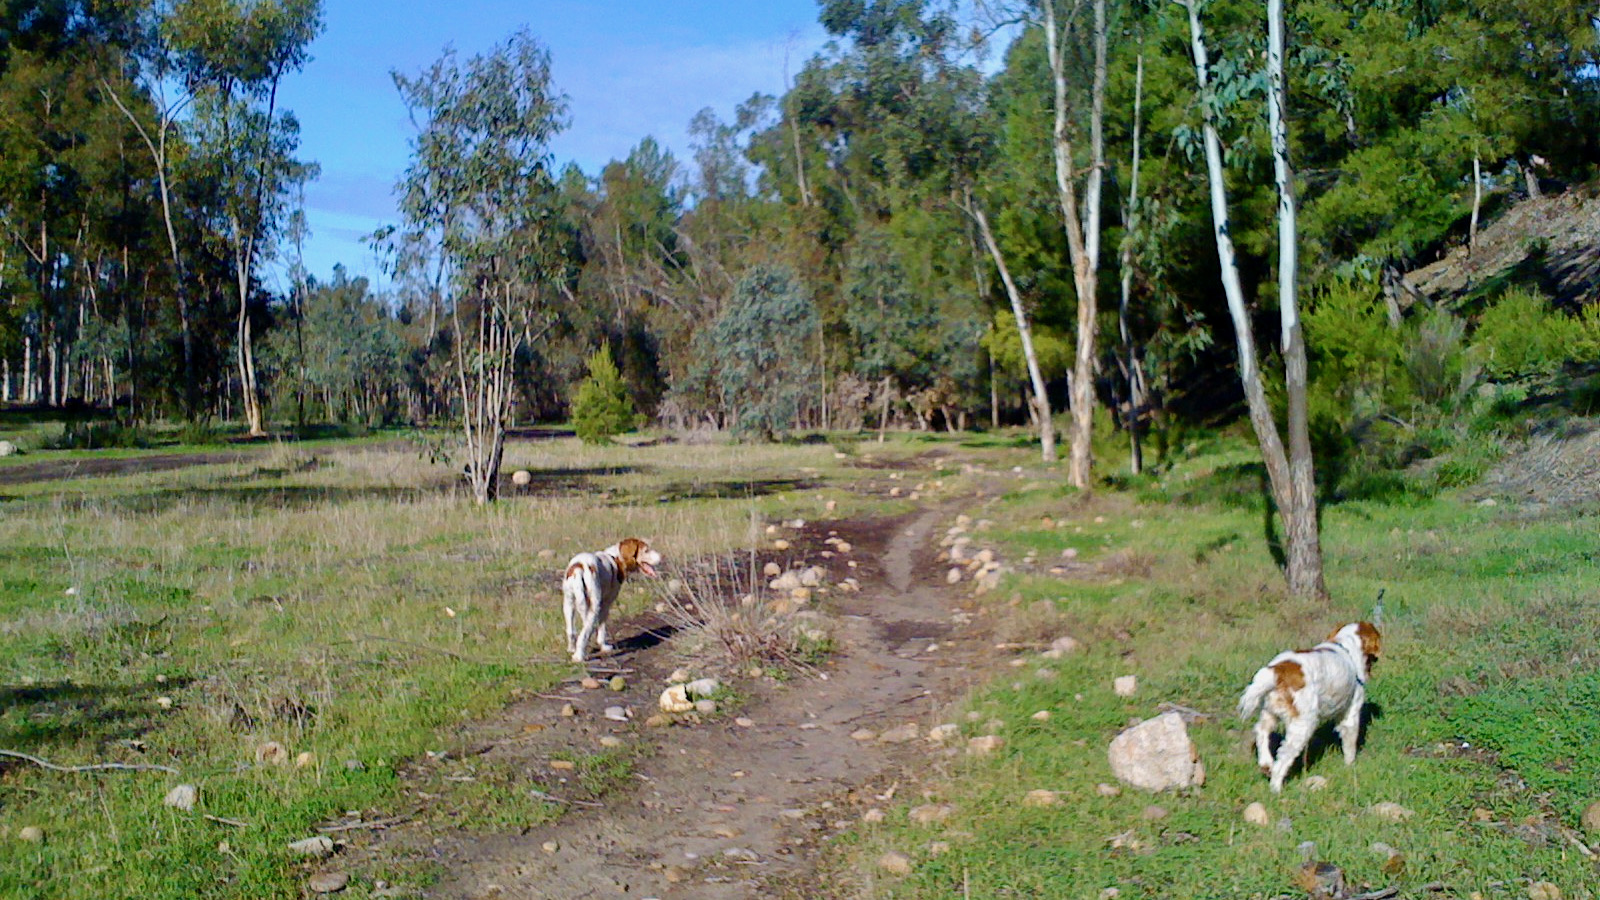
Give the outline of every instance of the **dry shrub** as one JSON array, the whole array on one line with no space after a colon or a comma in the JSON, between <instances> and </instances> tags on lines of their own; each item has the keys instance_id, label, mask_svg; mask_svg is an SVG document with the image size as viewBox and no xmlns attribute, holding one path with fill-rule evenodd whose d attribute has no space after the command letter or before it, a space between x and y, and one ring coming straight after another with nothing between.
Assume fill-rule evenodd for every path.
<instances>
[{"instance_id":1,"label":"dry shrub","mask_svg":"<svg viewBox=\"0 0 1600 900\"><path fill-rule=\"evenodd\" d=\"M237 732L250 733L265 730L302 736L316 725L320 709L332 703L334 691L326 667L306 662L301 670L291 673L242 672L233 674L225 668L197 683L201 707L209 719Z\"/></svg>"},{"instance_id":2,"label":"dry shrub","mask_svg":"<svg viewBox=\"0 0 1600 900\"><path fill-rule=\"evenodd\" d=\"M1047 646L1057 638L1066 635L1080 637L1071 626L1073 624L1067 615L1057 608L1054 602L1047 600L1038 600L1013 611L1008 611L996 617L994 638L998 642L1025 645Z\"/></svg>"},{"instance_id":3,"label":"dry shrub","mask_svg":"<svg viewBox=\"0 0 1600 900\"><path fill-rule=\"evenodd\" d=\"M680 652L704 666L742 668L754 665L808 668L831 649L832 641L824 615L800 606L787 597L776 597L758 585L752 590L755 579L736 566L716 565L679 573L672 583L678 590L663 590L664 616L675 631L674 641Z\"/></svg>"},{"instance_id":4,"label":"dry shrub","mask_svg":"<svg viewBox=\"0 0 1600 900\"><path fill-rule=\"evenodd\" d=\"M1098 562L1097 567L1100 573L1107 576L1146 579L1154 573L1155 557L1151 554L1129 549L1120 549L1109 554Z\"/></svg>"}]
</instances>

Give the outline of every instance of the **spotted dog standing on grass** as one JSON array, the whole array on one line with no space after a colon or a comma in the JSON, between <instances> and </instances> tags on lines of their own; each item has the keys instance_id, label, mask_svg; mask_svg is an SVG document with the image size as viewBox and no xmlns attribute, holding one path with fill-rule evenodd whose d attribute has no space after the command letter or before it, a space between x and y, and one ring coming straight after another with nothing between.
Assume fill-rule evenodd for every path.
<instances>
[{"instance_id":1,"label":"spotted dog standing on grass","mask_svg":"<svg viewBox=\"0 0 1600 900\"><path fill-rule=\"evenodd\" d=\"M1373 624L1363 621L1345 625L1333 633L1328 640L1309 650L1285 651L1274 658L1257 672L1238 703L1241 720L1260 713L1254 730L1258 760L1263 772L1270 774L1272 791L1279 792L1294 760L1305 750L1313 734L1324 722L1336 721L1347 766L1355 761L1368 676L1381 651L1381 634ZM1274 758L1268 741L1281 721L1286 734Z\"/></svg>"},{"instance_id":2,"label":"spotted dog standing on grass","mask_svg":"<svg viewBox=\"0 0 1600 900\"><path fill-rule=\"evenodd\" d=\"M566 567L563 585L566 644L573 662L586 662L591 641L597 638L600 652L605 655L613 651L607 629L607 619L622 584L630 573L637 571L651 577L656 575L655 567L663 558L642 539L630 537L600 552L583 552L574 556Z\"/></svg>"}]
</instances>

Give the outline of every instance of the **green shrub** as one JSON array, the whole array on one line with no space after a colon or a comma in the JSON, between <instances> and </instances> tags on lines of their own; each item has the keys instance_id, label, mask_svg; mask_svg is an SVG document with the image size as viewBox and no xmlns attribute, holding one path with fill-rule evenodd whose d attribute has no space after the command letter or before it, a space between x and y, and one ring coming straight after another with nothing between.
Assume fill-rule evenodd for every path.
<instances>
[{"instance_id":1,"label":"green shrub","mask_svg":"<svg viewBox=\"0 0 1600 900\"><path fill-rule=\"evenodd\" d=\"M144 448L153 445L146 429L113 421L72 421L66 423L59 435L40 441L43 449L81 449L86 450Z\"/></svg>"},{"instance_id":2,"label":"green shrub","mask_svg":"<svg viewBox=\"0 0 1600 900\"><path fill-rule=\"evenodd\" d=\"M1503 379L1552 374L1573 358L1581 339L1581 322L1552 309L1547 298L1526 289L1514 288L1504 294L1481 315L1472 345L1482 352L1486 370L1492 378Z\"/></svg>"},{"instance_id":3,"label":"green shrub","mask_svg":"<svg viewBox=\"0 0 1600 900\"><path fill-rule=\"evenodd\" d=\"M625 383L607 345L603 345L589 360L589 375L579 386L572 404L572 422L578 437L587 444L607 444L615 436L633 428L637 420Z\"/></svg>"}]
</instances>

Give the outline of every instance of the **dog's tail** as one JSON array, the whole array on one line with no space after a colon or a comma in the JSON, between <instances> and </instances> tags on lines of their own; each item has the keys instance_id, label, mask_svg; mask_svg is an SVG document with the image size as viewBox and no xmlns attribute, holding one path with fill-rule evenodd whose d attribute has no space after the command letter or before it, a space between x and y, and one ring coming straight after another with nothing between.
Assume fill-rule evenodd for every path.
<instances>
[{"instance_id":1,"label":"dog's tail","mask_svg":"<svg viewBox=\"0 0 1600 900\"><path fill-rule=\"evenodd\" d=\"M1277 677L1271 666L1259 669L1239 700L1238 713L1241 719L1247 720L1258 714L1270 693L1277 687Z\"/></svg>"}]
</instances>

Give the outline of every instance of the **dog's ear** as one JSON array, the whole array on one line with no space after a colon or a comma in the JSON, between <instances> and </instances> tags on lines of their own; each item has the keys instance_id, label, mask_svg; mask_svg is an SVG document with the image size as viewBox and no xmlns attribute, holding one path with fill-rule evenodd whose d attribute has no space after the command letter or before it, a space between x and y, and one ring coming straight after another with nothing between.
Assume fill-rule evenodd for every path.
<instances>
[{"instance_id":1,"label":"dog's ear","mask_svg":"<svg viewBox=\"0 0 1600 900\"><path fill-rule=\"evenodd\" d=\"M1363 621L1356 624L1356 632L1361 641L1363 653L1370 659L1376 659L1381 655L1382 642L1381 635L1377 628L1370 622Z\"/></svg>"},{"instance_id":2,"label":"dog's ear","mask_svg":"<svg viewBox=\"0 0 1600 900\"><path fill-rule=\"evenodd\" d=\"M630 537L622 540L619 544L623 568L630 571L638 567L638 557L644 542L639 539Z\"/></svg>"}]
</instances>

